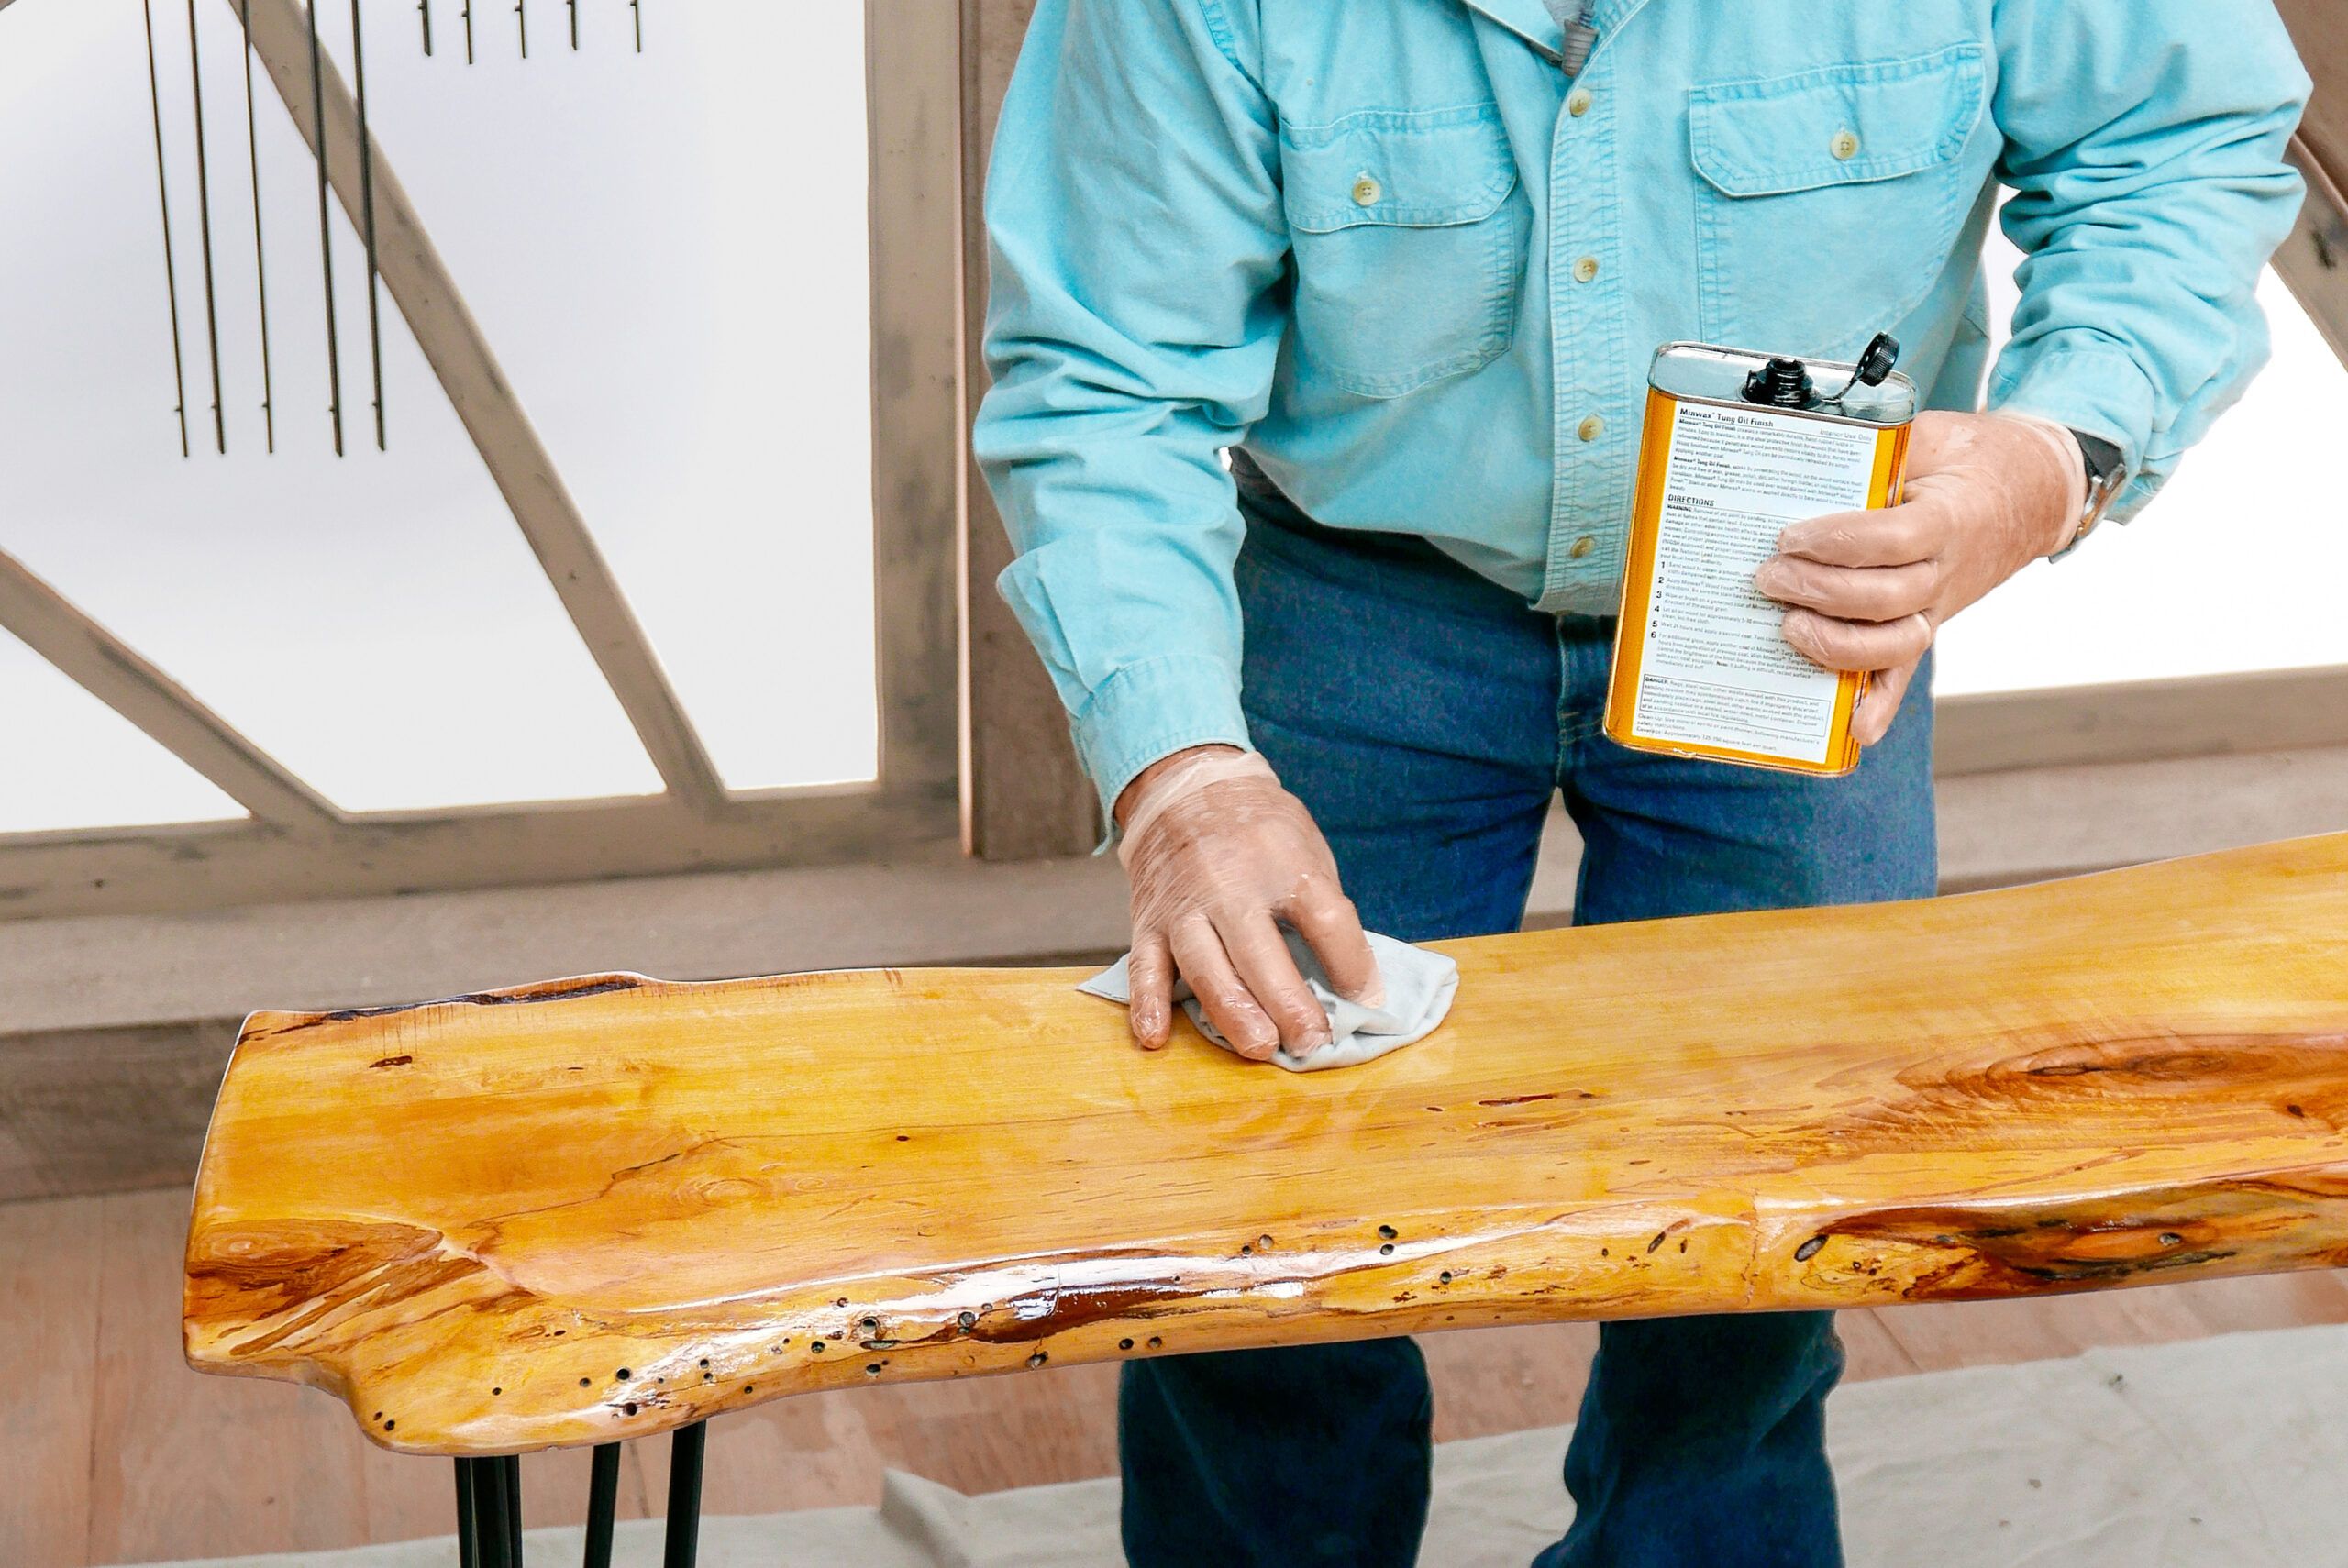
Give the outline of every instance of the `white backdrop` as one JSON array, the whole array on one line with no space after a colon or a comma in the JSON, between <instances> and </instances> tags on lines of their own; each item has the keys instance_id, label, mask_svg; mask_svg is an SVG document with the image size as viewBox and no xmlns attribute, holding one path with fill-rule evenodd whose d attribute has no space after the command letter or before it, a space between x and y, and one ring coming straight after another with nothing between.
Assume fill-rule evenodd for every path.
<instances>
[{"instance_id":1,"label":"white backdrop","mask_svg":"<svg viewBox=\"0 0 2348 1568\"><path fill-rule=\"evenodd\" d=\"M373 809L651 790L659 786L385 294L390 455L372 449L361 252L338 205L336 265L349 457L330 455L314 165L265 79L259 114L279 449L266 457L237 12L226 0L199 0L229 456L212 452L184 0L155 0L194 458L178 453L139 0L18 0L0 16L0 542L343 806ZM437 55L423 58L414 4L372 0L366 12L371 119L732 785L748 787L869 778L875 767L862 6L780 6L751 0L645 0L647 52L632 53L626 0L581 0L582 50L571 52L560 0L531 5L531 59L519 61L511 6L476 6L479 64L466 66L454 0L435 6ZM0 635L0 830L220 815L233 807ZM319 6L327 44L349 72L349 6Z\"/></svg>"}]
</instances>

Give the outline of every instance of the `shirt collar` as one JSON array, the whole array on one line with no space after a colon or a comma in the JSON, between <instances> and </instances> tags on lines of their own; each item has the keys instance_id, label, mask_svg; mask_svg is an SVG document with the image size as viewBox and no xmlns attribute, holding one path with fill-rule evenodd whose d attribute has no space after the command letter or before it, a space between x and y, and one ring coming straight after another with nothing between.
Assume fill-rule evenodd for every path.
<instances>
[{"instance_id":1,"label":"shirt collar","mask_svg":"<svg viewBox=\"0 0 2348 1568\"><path fill-rule=\"evenodd\" d=\"M1552 60L1562 59L1564 30L1545 0L1461 0L1466 6L1521 38ZM1591 17L1601 36L1610 35L1647 4L1647 0L1598 0Z\"/></svg>"},{"instance_id":2,"label":"shirt collar","mask_svg":"<svg viewBox=\"0 0 2348 1568\"><path fill-rule=\"evenodd\" d=\"M1562 28L1543 0L1462 0L1468 8L1481 14L1503 28L1516 34L1552 58L1560 56L1564 41Z\"/></svg>"}]
</instances>

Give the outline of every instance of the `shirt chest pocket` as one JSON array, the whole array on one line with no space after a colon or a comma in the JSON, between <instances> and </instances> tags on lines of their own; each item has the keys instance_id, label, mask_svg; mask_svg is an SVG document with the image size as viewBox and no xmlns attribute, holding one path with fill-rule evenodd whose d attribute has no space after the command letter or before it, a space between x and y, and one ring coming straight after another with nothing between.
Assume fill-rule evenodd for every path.
<instances>
[{"instance_id":1,"label":"shirt chest pocket","mask_svg":"<svg viewBox=\"0 0 2348 1568\"><path fill-rule=\"evenodd\" d=\"M1701 83L1689 91L1690 155L1698 176L1696 217L1699 303L1706 337L1735 346L1848 359L1873 332L1894 326L1925 302L1946 268L1967 215L1987 182L1993 150L1973 146L1986 102L1984 55L1979 43L1966 42L1919 57L1834 65L1783 77Z\"/></svg>"},{"instance_id":2,"label":"shirt chest pocket","mask_svg":"<svg viewBox=\"0 0 2348 1568\"><path fill-rule=\"evenodd\" d=\"M1364 111L1322 127L1284 126L1281 131L1283 196L1293 256L1292 348L1301 372L1360 396L1398 397L1438 379L1478 370L1506 350L1512 337L1524 245L1524 225L1512 201L1518 176L1495 105L1483 105L1434 111Z\"/></svg>"}]
</instances>

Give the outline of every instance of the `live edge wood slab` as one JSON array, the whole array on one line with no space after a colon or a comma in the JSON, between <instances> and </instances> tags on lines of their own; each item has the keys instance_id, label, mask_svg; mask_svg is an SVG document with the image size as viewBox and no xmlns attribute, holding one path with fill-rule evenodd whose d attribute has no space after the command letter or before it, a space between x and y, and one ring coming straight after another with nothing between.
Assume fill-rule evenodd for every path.
<instances>
[{"instance_id":1,"label":"live edge wood slab","mask_svg":"<svg viewBox=\"0 0 2348 1568\"><path fill-rule=\"evenodd\" d=\"M1463 978L1451 1020L1428 1041L1360 1069L1300 1076L1238 1061L1186 1031L1157 1055L1127 1045L1122 1010L1072 990L1078 970L873 970L691 986L610 975L386 1010L252 1017L226 1075L195 1191L185 1276L185 1351L200 1370L300 1379L337 1393L385 1447L472 1455L635 1437L796 1391L1190 1352L1527 1321L1986 1298L2348 1263L2348 834L2006 891L1875 908L1746 914L1451 942Z\"/></svg>"}]
</instances>

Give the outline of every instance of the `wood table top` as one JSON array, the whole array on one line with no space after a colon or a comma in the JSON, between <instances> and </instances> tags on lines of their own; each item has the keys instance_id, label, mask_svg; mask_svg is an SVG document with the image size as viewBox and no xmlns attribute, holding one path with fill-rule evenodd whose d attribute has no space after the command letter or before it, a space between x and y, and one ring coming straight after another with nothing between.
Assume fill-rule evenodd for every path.
<instances>
[{"instance_id":1,"label":"wood table top","mask_svg":"<svg viewBox=\"0 0 2348 1568\"><path fill-rule=\"evenodd\" d=\"M2348 834L2007 890L1865 908L1738 914L1446 942L1462 976L1454 1012L1428 1040L1360 1068L1298 1076L1235 1058L1181 1026L1164 1053L1134 1050L1119 1007L1072 990L1080 970L869 970L693 985L608 975L392 1009L251 1017L221 1088L194 1195L185 1282L185 1350L199 1370L300 1379L342 1397L376 1442L410 1452L481 1454L637 1437L792 1392L1131 1357L1506 1323L1983 1298L2348 1263Z\"/></svg>"}]
</instances>

